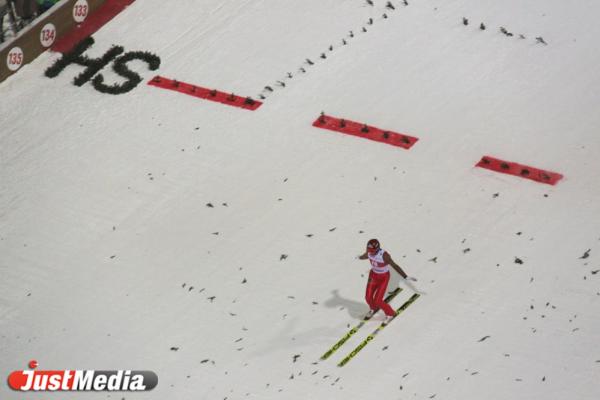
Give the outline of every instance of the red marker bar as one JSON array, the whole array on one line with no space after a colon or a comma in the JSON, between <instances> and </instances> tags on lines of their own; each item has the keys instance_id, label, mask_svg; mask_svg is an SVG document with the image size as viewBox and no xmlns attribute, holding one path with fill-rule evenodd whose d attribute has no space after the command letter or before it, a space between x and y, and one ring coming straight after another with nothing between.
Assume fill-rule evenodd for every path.
<instances>
[{"instance_id":1,"label":"red marker bar","mask_svg":"<svg viewBox=\"0 0 600 400\"><path fill-rule=\"evenodd\" d=\"M244 97L237 96L232 93L226 93L213 89L209 89L175 80L173 80L159 76L156 76L148 82L148 85L155 86L160 88L172 90L188 95L220 103L253 111L262 105L262 102L254 100L249 97L244 98Z\"/></svg>"},{"instance_id":2,"label":"red marker bar","mask_svg":"<svg viewBox=\"0 0 600 400\"><path fill-rule=\"evenodd\" d=\"M560 174L512 162L505 161L495 158L487 156L484 156L475 166L503 173L513 175L547 184L554 185L564 176Z\"/></svg>"},{"instance_id":3,"label":"red marker bar","mask_svg":"<svg viewBox=\"0 0 600 400\"><path fill-rule=\"evenodd\" d=\"M322 114L312 125L316 127L330 130L388 144L404 148L409 150L418 140L418 138L390 131L384 130L364 124L343 119L333 117Z\"/></svg>"}]
</instances>

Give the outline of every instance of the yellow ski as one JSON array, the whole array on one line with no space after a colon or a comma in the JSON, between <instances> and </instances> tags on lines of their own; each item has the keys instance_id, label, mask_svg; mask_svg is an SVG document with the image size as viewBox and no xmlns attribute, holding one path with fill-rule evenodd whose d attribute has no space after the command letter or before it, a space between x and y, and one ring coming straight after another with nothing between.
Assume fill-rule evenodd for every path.
<instances>
[{"instance_id":1,"label":"yellow ski","mask_svg":"<svg viewBox=\"0 0 600 400\"><path fill-rule=\"evenodd\" d=\"M324 360L328 358L338 349L368 321L372 316L370 317L365 317L359 324L354 327L349 331L335 344L321 356L321 360ZM402 291L402 288L397 288L386 297L385 302L389 302L397 295Z\"/></svg>"},{"instance_id":2,"label":"yellow ski","mask_svg":"<svg viewBox=\"0 0 600 400\"><path fill-rule=\"evenodd\" d=\"M338 363L338 367L341 367L348 363L351 359L371 341L372 341L377 334L391 322L390 320L387 325L381 324L362 342L351 352ZM420 296L419 294L415 293L405 303L396 310L397 313L392 320L394 319Z\"/></svg>"}]
</instances>

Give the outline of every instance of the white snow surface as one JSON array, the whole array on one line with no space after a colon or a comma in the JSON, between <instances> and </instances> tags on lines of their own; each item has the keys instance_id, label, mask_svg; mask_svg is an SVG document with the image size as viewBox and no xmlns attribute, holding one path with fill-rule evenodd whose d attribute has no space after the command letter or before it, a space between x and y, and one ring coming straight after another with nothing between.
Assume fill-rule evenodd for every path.
<instances>
[{"instance_id":1,"label":"white snow surface","mask_svg":"<svg viewBox=\"0 0 600 400\"><path fill-rule=\"evenodd\" d=\"M0 399L9 399L298 399L599 399L600 395L600 147L599 1L529 0L424 0L392 1L395 10L386 9L385 1L337 0L218 0L165 2L146 0L136 2L96 33L88 56L100 56L114 44L159 55L159 75L246 96L266 95L265 104L254 113L142 84L127 94L113 96L70 83L84 68L72 65L53 80L43 74L61 54L48 52L0 85L0 375L6 377L36 358L41 369L154 370L160 381L153 391L141 393L17 393L0 384ZM379 314L328 360L318 360L368 309L363 299L369 263L355 259L374 236L425 293L341 369L335 364L382 321ZM311 127L320 111L418 137L419 141L409 150ZM554 187L473 167L484 154L562 173L564 178ZM392 304L397 307L412 293L395 273L389 287L406 287ZM146 82L155 74L142 63L131 64ZM499 32L500 26L515 34L510 38Z\"/></svg>"}]
</instances>

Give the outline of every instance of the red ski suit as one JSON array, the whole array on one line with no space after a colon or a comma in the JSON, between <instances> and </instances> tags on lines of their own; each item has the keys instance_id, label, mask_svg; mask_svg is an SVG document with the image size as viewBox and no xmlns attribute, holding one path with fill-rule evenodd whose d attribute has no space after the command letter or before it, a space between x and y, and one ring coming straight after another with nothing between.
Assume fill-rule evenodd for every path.
<instances>
[{"instance_id":1,"label":"red ski suit","mask_svg":"<svg viewBox=\"0 0 600 400\"><path fill-rule=\"evenodd\" d=\"M376 253L367 255L372 266L367 283L365 297L368 304L372 310L382 309L387 316L391 316L395 315L395 312L391 306L384 301L384 297L386 292L390 277L389 264L384 261L383 256L385 252L383 249L379 249Z\"/></svg>"}]
</instances>

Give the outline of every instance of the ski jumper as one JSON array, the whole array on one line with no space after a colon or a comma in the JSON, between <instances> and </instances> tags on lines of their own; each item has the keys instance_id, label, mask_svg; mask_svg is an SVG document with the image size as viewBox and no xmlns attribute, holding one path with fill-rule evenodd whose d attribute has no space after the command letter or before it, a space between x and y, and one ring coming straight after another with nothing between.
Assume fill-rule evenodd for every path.
<instances>
[{"instance_id":1,"label":"ski jumper","mask_svg":"<svg viewBox=\"0 0 600 400\"><path fill-rule=\"evenodd\" d=\"M367 254L372 267L369 276L365 294L366 301L372 310L382 309L387 316L392 316L396 314L392 307L383 300L385 295L390 277L389 266L384 260L383 256L385 252L383 249L379 249L375 254Z\"/></svg>"}]
</instances>

